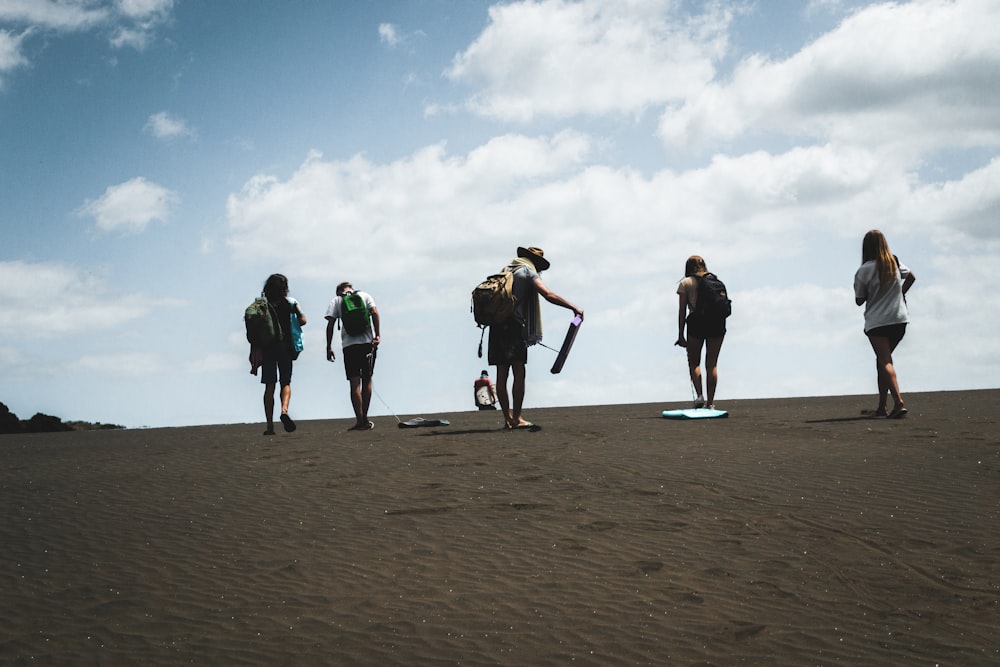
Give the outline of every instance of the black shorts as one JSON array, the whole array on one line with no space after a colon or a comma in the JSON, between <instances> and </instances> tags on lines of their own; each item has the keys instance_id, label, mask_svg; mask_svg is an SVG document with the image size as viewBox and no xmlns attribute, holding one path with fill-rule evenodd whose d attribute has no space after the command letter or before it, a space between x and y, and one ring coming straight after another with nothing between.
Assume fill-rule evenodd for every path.
<instances>
[{"instance_id":1,"label":"black shorts","mask_svg":"<svg viewBox=\"0 0 1000 667\"><path fill-rule=\"evenodd\" d=\"M523 335L524 325L511 317L505 322L490 327L488 349L488 364L496 366L508 366L527 363L527 346Z\"/></svg>"},{"instance_id":2,"label":"black shorts","mask_svg":"<svg viewBox=\"0 0 1000 667\"><path fill-rule=\"evenodd\" d=\"M687 338L707 339L720 337L726 335L726 319L714 321L703 321L695 316L692 312L687 318Z\"/></svg>"},{"instance_id":3,"label":"black shorts","mask_svg":"<svg viewBox=\"0 0 1000 667\"><path fill-rule=\"evenodd\" d=\"M905 335L906 327L906 323L898 323L874 328L866 332L866 335L870 337L875 336L889 339L893 350Z\"/></svg>"},{"instance_id":4,"label":"black shorts","mask_svg":"<svg viewBox=\"0 0 1000 667\"><path fill-rule=\"evenodd\" d=\"M280 381L280 386L284 387L290 385L293 363L293 350L282 342L278 342L265 346L262 351L261 384L276 384Z\"/></svg>"},{"instance_id":5,"label":"black shorts","mask_svg":"<svg viewBox=\"0 0 1000 667\"><path fill-rule=\"evenodd\" d=\"M349 346L343 349L343 355L345 371L347 379L358 378L368 379L372 377L377 351L372 344L368 343Z\"/></svg>"}]
</instances>

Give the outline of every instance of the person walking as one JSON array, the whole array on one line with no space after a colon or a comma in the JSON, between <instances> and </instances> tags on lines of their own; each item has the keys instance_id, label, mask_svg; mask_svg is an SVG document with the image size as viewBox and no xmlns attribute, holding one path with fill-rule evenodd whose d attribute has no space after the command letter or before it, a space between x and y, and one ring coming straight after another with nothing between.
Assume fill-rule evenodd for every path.
<instances>
[{"instance_id":1,"label":"person walking","mask_svg":"<svg viewBox=\"0 0 1000 667\"><path fill-rule=\"evenodd\" d=\"M289 288L286 276L276 273L268 277L263 288L263 294L274 313L276 323L280 331L279 340L265 345L260 349L261 373L261 383L265 385L263 399L266 422L265 435L275 435L273 418L275 403L275 389L280 383L280 420L285 431L290 432L296 430L296 425L288 414L291 395L291 381L294 359L298 356L293 339L293 318L297 319L298 327L305 326L307 320L296 300L288 296Z\"/></svg>"},{"instance_id":2,"label":"person walking","mask_svg":"<svg viewBox=\"0 0 1000 667\"><path fill-rule=\"evenodd\" d=\"M522 410L526 387L527 348L543 340L539 296L551 303L572 311L583 320L584 311L552 291L541 280L540 273L550 267L550 262L544 258L544 251L536 247L517 247L517 256L509 265L509 269L514 272L513 293L516 299L516 306L512 315L502 322L489 327L488 363L497 367L496 391L499 403L504 414L505 428L510 430L517 429L539 430L541 428L522 418ZM512 375L512 384L508 393L508 380Z\"/></svg>"},{"instance_id":3,"label":"person walking","mask_svg":"<svg viewBox=\"0 0 1000 667\"><path fill-rule=\"evenodd\" d=\"M348 430L374 430L374 423L367 418L373 389L372 378L378 347L380 343L380 314L370 294L355 290L349 282L343 282L337 286L336 296L330 303L325 316L327 321L326 336L328 361L335 362L335 355L332 347L335 323L340 322L345 373L350 385L350 397L356 420L355 425Z\"/></svg>"},{"instance_id":4,"label":"person walking","mask_svg":"<svg viewBox=\"0 0 1000 667\"><path fill-rule=\"evenodd\" d=\"M690 380L696 394L693 403L694 408L708 407L713 409L718 380L718 360L726 332L726 320L730 304L724 287L714 274L709 273L704 259L694 254L685 263L685 276L678 284L677 292L679 296L678 317L678 338L674 344L686 349ZM705 390L703 394L701 361L703 347L705 351ZM710 308L708 302L711 298L720 304L719 308ZM702 302L699 310L699 298Z\"/></svg>"},{"instance_id":5,"label":"person walking","mask_svg":"<svg viewBox=\"0 0 1000 667\"><path fill-rule=\"evenodd\" d=\"M877 381L879 397L878 405L874 414L878 417L903 418L908 412L900 392L892 355L905 334L908 321L908 309L905 296L915 280L914 274L893 255L883 234L878 230L869 230L862 240L862 264L855 274L854 287L857 306L865 305L865 319L864 330L876 357ZM894 402L892 410L887 412L887 403L890 393Z\"/></svg>"}]
</instances>

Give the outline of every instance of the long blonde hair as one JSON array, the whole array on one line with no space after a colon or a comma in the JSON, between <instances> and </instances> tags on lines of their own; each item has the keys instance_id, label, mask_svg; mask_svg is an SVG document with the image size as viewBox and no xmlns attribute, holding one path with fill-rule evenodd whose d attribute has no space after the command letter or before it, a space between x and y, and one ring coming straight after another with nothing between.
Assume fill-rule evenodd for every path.
<instances>
[{"instance_id":1,"label":"long blonde hair","mask_svg":"<svg viewBox=\"0 0 1000 667\"><path fill-rule=\"evenodd\" d=\"M897 260L890 250L884 235L878 230L871 230L864 236L862 247L862 263L869 261L875 261L881 289L885 288L897 279Z\"/></svg>"}]
</instances>

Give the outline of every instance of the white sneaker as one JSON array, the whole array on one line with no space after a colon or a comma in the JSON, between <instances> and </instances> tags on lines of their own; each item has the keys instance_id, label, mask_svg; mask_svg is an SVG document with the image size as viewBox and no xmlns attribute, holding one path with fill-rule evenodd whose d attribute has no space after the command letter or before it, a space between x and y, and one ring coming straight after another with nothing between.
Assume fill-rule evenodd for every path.
<instances>
[{"instance_id":1,"label":"white sneaker","mask_svg":"<svg viewBox=\"0 0 1000 667\"><path fill-rule=\"evenodd\" d=\"M705 401L703 397L699 396L694 400L693 407L696 409L703 408L705 405Z\"/></svg>"}]
</instances>

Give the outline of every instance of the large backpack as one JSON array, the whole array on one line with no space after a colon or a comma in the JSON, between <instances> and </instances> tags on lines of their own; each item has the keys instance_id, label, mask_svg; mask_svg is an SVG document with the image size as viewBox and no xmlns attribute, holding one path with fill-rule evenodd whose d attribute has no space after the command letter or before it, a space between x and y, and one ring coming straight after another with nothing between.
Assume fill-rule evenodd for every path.
<instances>
[{"instance_id":1,"label":"large backpack","mask_svg":"<svg viewBox=\"0 0 1000 667\"><path fill-rule=\"evenodd\" d=\"M371 314L363 296L357 292L349 292L342 295L341 308L341 318L344 329L348 335L355 336L361 335L371 328Z\"/></svg>"},{"instance_id":2,"label":"large backpack","mask_svg":"<svg viewBox=\"0 0 1000 667\"><path fill-rule=\"evenodd\" d=\"M277 321L277 313L264 296L256 298L245 310L245 322L247 339L250 344L256 346L264 346L282 340L281 329Z\"/></svg>"},{"instance_id":3,"label":"large backpack","mask_svg":"<svg viewBox=\"0 0 1000 667\"><path fill-rule=\"evenodd\" d=\"M503 268L501 273L490 276L472 291L472 303L471 308L476 324L483 328L504 322L511 316L515 309L516 303L516 298L513 293L514 271L510 266Z\"/></svg>"},{"instance_id":4,"label":"large backpack","mask_svg":"<svg viewBox=\"0 0 1000 667\"><path fill-rule=\"evenodd\" d=\"M721 323L731 315L731 301L728 296L725 284L714 274L707 273L697 278L697 302L692 315L698 321L704 323Z\"/></svg>"}]
</instances>

